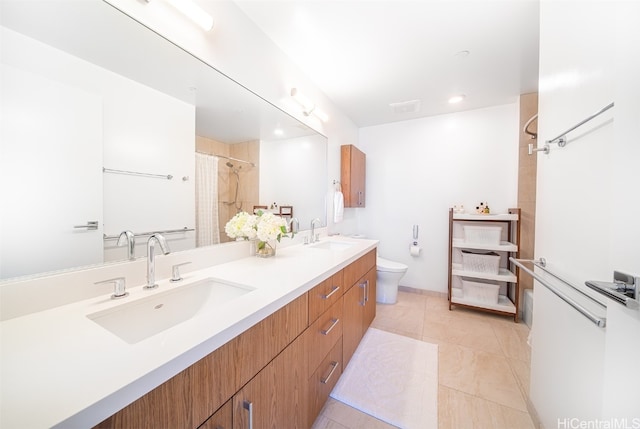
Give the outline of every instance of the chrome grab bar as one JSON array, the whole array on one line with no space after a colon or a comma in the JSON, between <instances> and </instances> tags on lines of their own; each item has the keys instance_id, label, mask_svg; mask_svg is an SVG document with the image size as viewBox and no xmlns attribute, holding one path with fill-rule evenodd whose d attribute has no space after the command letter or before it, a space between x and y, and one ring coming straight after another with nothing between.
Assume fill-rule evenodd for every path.
<instances>
[{"instance_id":1,"label":"chrome grab bar","mask_svg":"<svg viewBox=\"0 0 640 429\"><path fill-rule=\"evenodd\" d=\"M594 302L606 309L606 305L596 300L583 292L578 288L550 271L546 267L546 262L544 259L538 260L527 260L510 257L509 260L544 286L549 290L580 313L587 318L597 326L603 328L606 326L606 318L598 316L577 302L567 295L550 284L541 276L523 265L523 263L531 263L547 272L555 278L576 290L580 292Z\"/></svg>"}]
</instances>

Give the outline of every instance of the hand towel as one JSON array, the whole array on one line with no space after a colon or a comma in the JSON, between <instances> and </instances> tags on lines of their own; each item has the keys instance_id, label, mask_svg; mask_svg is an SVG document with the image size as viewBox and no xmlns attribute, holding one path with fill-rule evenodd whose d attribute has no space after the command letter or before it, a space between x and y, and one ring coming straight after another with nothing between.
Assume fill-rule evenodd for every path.
<instances>
[{"instance_id":1,"label":"hand towel","mask_svg":"<svg viewBox=\"0 0 640 429\"><path fill-rule=\"evenodd\" d=\"M338 223L343 220L344 208L344 197L341 191L336 191L334 195L334 223Z\"/></svg>"}]
</instances>

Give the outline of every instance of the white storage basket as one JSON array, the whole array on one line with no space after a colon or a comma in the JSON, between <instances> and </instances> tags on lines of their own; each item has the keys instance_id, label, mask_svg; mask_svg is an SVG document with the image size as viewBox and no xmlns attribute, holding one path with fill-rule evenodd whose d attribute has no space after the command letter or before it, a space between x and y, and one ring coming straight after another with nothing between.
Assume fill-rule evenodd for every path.
<instances>
[{"instance_id":1,"label":"white storage basket","mask_svg":"<svg viewBox=\"0 0 640 429\"><path fill-rule=\"evenodd\" d=\"M462 262L463 270L468 271L487 273L494 274L499 274L500 255L494 252L471 251L467 250L462 250Z\"/></svg>"},{"instance_id":2,"label":"white storage basket","mask_svg":"<svg viewBox=\"0 0 640 429\"><path fill-rule=\"evenodd\" d=\"M464 298L475 301L488 304L498 304L499 291L500 287L498 284L486 282L482 282L477 280L471 280L467 278L461 278L463 294Z\"/></svg>"},{"instance_id":3,"label":"white storage basket","mask_svg":"<svg viewBox=\"0 0 640 429\"><path fill-rule=\"evenodd\" d=\"M485 226L467 225L463 225L464 237L465 242L470 243L483 244L496 245L500 245L501 240L502 228L501 226Z\"/></svg>"}]
</instances>

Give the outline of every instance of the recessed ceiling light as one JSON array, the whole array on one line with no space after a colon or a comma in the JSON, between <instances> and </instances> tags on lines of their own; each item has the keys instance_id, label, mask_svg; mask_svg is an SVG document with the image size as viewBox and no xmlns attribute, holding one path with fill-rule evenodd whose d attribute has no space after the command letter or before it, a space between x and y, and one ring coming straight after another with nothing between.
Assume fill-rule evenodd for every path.
<instances>
[{"instance_id":1,"label":"recessed ceiling light","mask_svg":"<svg viewBox=\"0 0 640 429\"><path fill-rule=\"evenodd\" d=\"M466 50L461 50L463 51L459 51L455 54L453 55L457 58L461 58L460 59L468 57L470 53L470 51Z\"/></svg>"},{"instance_id":2,"label":"recessed ceiling light","mask_svg":"<svg viewBox=\"0 0 640 429\"><path fill-rule=\"evenodd\" d=\"M466 96L463 94L462 94L455 96L452 97L447 101L451 104L455 104L460 102L464 100Z\"/></svg>"},{"instance_id":3,"label":"recessed ceiling light","mask_svg":"<svg viewBox=\"0 0 640 429\"><path fill-rule=\"evenodd\" d=\"M284 131L280 128L276 128L274 131L274 135L278 136L282 136L284 133Z\"/></svg>"}]
</instances>

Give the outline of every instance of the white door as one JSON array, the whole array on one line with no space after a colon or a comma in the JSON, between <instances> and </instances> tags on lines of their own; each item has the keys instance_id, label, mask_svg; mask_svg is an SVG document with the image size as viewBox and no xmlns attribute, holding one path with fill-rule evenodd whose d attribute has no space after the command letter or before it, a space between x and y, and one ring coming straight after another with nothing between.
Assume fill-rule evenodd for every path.
<instances>
[{"instance_id":1,"label":"white door","mask_svg":"<svg viewBox=\"0 0 640 429\"><path fill-rule=\"evenodd\" d=\"M0 279L103 262L102 220L102 101L99 96L2 63L0 107L0 200L2 205L0 224ZM97 229L74 227L97 221Z\"/></svg>"}]
</instances>

